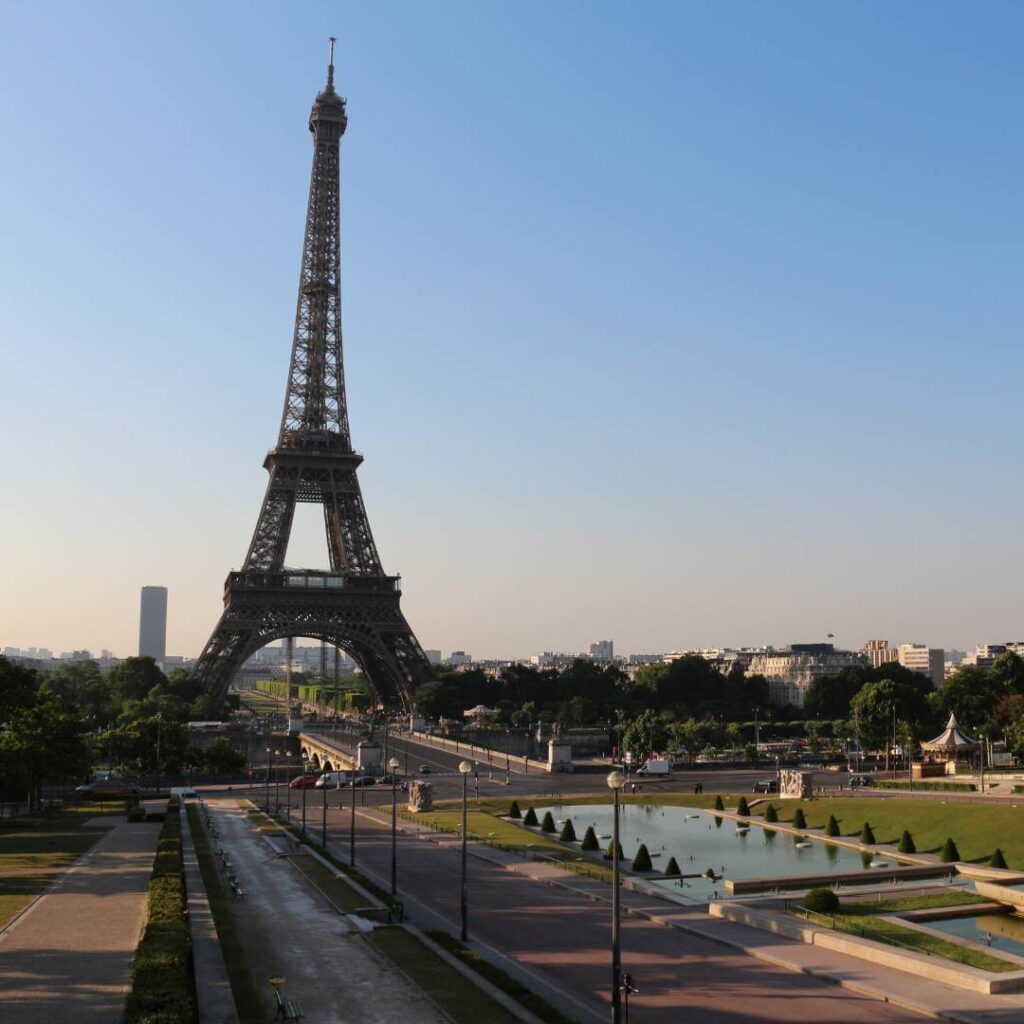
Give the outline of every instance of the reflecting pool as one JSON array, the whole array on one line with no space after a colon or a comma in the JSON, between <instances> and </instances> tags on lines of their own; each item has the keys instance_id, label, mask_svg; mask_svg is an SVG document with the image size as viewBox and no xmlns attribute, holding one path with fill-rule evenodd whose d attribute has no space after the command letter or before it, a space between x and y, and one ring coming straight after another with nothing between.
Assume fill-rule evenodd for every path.
<instances>
[{"instance_id":1,"label":"reflecting pool","mask_svg":"<svg viewBox=\"0 0 1024 1024\"><path fill-rule=\"evenodd\" d=\"M989 914L941 920L929 920L920 922L933 929L990 947L996 952L1002 952L1024 957L1024 917L1011 913Z\"/></svg>"},{"instance_id":2,"label":"reflecting pool","mask_svg":"<svg viewBox=\"0 0 1024 1024\"><path fill-rule=\"evenodd\" d=\"M640 844L646 844L655 870L664 872L669 859L674 856L682 874L701 876L711 868L718 878L697 877L658 882L656 878L647 879L697 901L725 896L724 881L772 876L825 874L832 872L870 871L871 856L833 844L810 840L760 827L755 817L745 833L735 820L715 816L712 811L685 807L625 804L620 807L620 838L625 857L631 862ZM603 849L607 847L612 829L612 806L584 804L534 808L540 820L549 809L560 827L566 818L571 819L578 839L582 840L587 827L592 825ZM900 861L885 857L881 863L896 864Z\"/></svg>"}]
</instances>

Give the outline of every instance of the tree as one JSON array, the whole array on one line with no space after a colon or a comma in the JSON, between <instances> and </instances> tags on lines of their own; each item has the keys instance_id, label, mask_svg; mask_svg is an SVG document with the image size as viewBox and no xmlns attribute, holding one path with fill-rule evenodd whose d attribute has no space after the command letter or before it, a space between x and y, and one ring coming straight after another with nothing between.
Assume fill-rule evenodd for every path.
<instances>
[{"instance_id":1,"label":"tree","mask_svg":"<svg viewBox=\"0 0 1024 1024\"><path fill-rule=\"evenodd\" d=\"M916 853L916 845L909 830L903 830L897 849L901 853L912 854Z\"/></svg>"},{"instance_id":2,"label":"tree","mask_svg":"<svg viewBox=\"0 0 1024 1024\"><path fill-rule=\"evenodd\" d=\"M548 833L554 833L556 830L555 822L552 814L550 811L546 811L541 824L541 831Z\"/></svg>"},{"instance_id":3,"label":"tree","mask_svg":"<svg viewBox=\"0 0 1024 1024\"><path fill-rule=\"evenodd\" d=\"M803 829L807 828L807 823L805 815L801 807L796 807L792 821L792 826L797 829Z\"/></svg>"},{"instance_id":4,"label":"tree","mask_svg":"<svg viewBox=\"0 0 1024 1024\"><path fill-rule=\"evenodd\" d=\"M887 747L891 741L894 706L897 721L909 725L914 733L921 727L930 728L931 717L928 702L920 689L890 680L865 684L852 701L851 710L857 723L861 739L865 746L876 748Z\"/></svg>"},{"instance_id":5,"label":"tree","mask_svg":"<svg viewBox=\"0 0 1024 1024\"><path fill-rule=\"evenodd\" d=\"M671 856L667 864L665 870L665 875L672 876L680 875L681 873L679 866L674 856Z\"/></svg>"},{"instance_id":6,"label":"tree","mask_svg":"<svg viewBox=\"0 0 1024 1024\"><path fill-rule=\"evenodd\" d=\"M867 680L867 671L863 668L851 666L832 676L823 677L812 681L805 694L803 709L806 716L815 719L828 719L844 717L848 714L851 702Z\"/></svg>"},{"instance_id":7,"label":"tree","mask_svg":"<svg viewBox=\"0 0 1024 1024\"><path fill-rule=\"evenodd\" d=\"M576 842L577 838L571 818L566 820L559 836L559 839L564 842Z\"/></svg>"},{"instance_id":8,"label":"tree","mask_svg":"<svg viewBox=\"0 0 1024 1024\"><path fill-rule=\"evenodd\" d=\"M203 765L207 773L214 775L219 775L235 773L244 769L246 762L245 755L234 747L229 739L223 736L217 736L203 753Z\"/></svg>"},{"instance_id":9,"label":"tree","mask_svg":"<svg viewBox=\"0 0 1024 1024\"><path fill-rule=\"evenodd\" d=\"M576 696L560 704L556 713L555 720L561 725L566 728L580 727L595 722L597 715L596 708L592 701L585 697Z\"/></svg>"},{"instance_id":10,"label":"tree","mask_svg":"<svg viewBox=\"0 0 1024 1024\"><path fill-rule=\"evenodd\" d=\"M653 864L648 849L645 844L641 844L638 849L632 865L633 870L639 872L649 872L653 871Z\"/></svg>"},{"instance_id":11,"label":"tree","mask_svg":"<svg viewBox=\"0 0 1024 1024\"><path fill-rule=\"evenodd\" d=\"M872 845L876 843L875 835L872 828L868 822L865 822L861 833L860 840L863 844Z\"/></svg>"},{"instance_id":12,"label":"tree","mask_svg":"<svg viewBox=\"0 0 1024 1024\"><path fill-rule=\"evenodd\" d=\"M778 823L778 813L773 804L769 803L765 809L764 814L764 820L768 823Z\"/></svg>"},{"instance_id":13,"label":"tree","mask_svg":"<svg viewBox=\"0 0 1024 1024\"><path fill-rule=\"evenodd\" d=\"M513 799L510 809L508 813L508 817L517 820L523 818L517 801Z\"/></svg>"},{"instance_id":14,"label":"tree","mask_svg":"<svg viewBox=\"0 0 1024 1024\"><path fill-rule=\"evenodd\" d=\"M532 807L528 807L527 811L523 819L523 825L530 827L536 827L538 824L536 813Z\"/></svg>"},{"instance_id":15,"label":"tree","mask_svg":"<svg viewBox=\"0 0 1024 1024\"><path fill-rule=\"evenodd\" d=\"M741 795L737 805L736 813L741 816L748 816L750 813L750 809L746 797Z\"/></svg>"},{"instance_id":16,"label":"tree","mask_svg":"<svg viewBox=\"0 0 1024 1024\"><path fill-rule=\"evenodd\" d=\"M588 826L585 833L584 838L581 844L581 850L590 852L599 850L599 846L595 831L592 826Z\"/></svg>"},{"instance_id":17,"label":"tree","mask_svg":"<svg viewBox=\"0 0 1024 1024\"><path fill-rule=\"evenodd\" d=\"M940 861L945 862L955 862L961 859L957 846L952 838L948 836L940 852Z\"/></svg>"},{"instance_id":18,"label":"tree","mask_svg":"<svg viewBox=\"0 0 1024 1024\"><path fill-rule=\"evenodd\" d=\"M121 701L145 699L154 688L159 687L166 690L168 680L152 657L129 657L122 663L109 670L107 678Z\"/></svg>"},{"instance_id":19,"label":"tree","mask_svg":"<svg viewBox=\"0 0 1024 1024\"><path fill-rule=\"evenodd\" d=\"M12 662L0 655L0 726L6 725L15 716L25 711L33 705L38 687L38 682L35 672Z\"/></svg>"},{"instance_id":20,"label":"tree","mask_svg":"<svg viewBox=\"0 0 1024 1024\"><path fill-rule=\"evenodd\" d=\"M989 861L989 866L994 868L1005 869L1008 867L1004 856L1000 848L997 847Z\"/></svg>"},{"instance_id":21,"label":"tree","mask_svg":"<svg viewBox=\"0 0 1024 1024\"><path fill-rule=\"evenodd\" d=\"M463 708L460 707L459 693L456 687L436 681L421 684L414 692L414 703L418 712L426 718L434 720L456 717Z\"/></svg>"},{"instance_id":22,"label":"tree","mask_svg":"<svg viewBox=\"0 0 1024 1024\"><path fill-rule=\"evenodd\" d=\"M839 825L834 815L830 815L824 831L827 836L832 837L836 837L841 834Z\"/></svg>"}]
</instances>

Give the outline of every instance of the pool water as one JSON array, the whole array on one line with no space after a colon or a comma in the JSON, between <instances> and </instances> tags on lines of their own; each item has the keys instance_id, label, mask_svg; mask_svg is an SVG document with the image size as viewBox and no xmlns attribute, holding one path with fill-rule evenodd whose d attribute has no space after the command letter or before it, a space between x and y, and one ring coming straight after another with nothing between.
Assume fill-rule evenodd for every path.
<instances>
[{"instance_id":1,"label":"pool water","mask_svg":"<svg viewBox=\"0 0 1024 1024\"><path fill-rule=\"evenodd\" d=\"M674 856L682 873L700 875L711 867L720 878L716 880L699 877L668 881L649 880L695 900L704 901L725 895L724 881L772 876L792 876L861 871L870 874L870 855L825 842L811 841L809 846L797 847L800 838L752 824L745 835L737 832L737 821L716 816L710 811L684 807L629 804L620 806L620 839L625 857L631 862L642 842L648 847L655 871L663 872L670 858ZM609 845L612 828L612 805L584 805L535 808L539 820L549 809L560 827L565 818L571 818L577 836L581 841L588 825L593 826L603 850ZM897 862L885 857L890 865Z\"/></svg>"},{"instance_id":2,"label":"pool water","mask_svg":"<svg viewBox=\"0 0 1024 1024\"><path fill-rule=\"evenodd\" d=\"M941 920L921 921L928 927L990 947L996 952L1002 952L1024 957L1024 918L1014 913L990 914Z\"/></svg>"}]
</instances>

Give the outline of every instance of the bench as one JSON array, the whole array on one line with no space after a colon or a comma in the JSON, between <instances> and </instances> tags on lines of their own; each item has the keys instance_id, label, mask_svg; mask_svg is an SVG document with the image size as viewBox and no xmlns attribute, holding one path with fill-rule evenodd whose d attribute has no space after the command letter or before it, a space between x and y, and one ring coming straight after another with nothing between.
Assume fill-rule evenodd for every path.
<instances>
[{"instance_id":1,"label":"bench","mask_svg":"<svg viewBox=\"0 0 1024 1024\"><path fill-rule=\"evenodd\" d=\"M284 1022L303 1020L304 1014L301 1005L298 1001L282 997L280 990L275 988L275 995L277 1003L277 1010L274 1019L275 1021L280 1020Z\"/></svg>"}]
</instances>

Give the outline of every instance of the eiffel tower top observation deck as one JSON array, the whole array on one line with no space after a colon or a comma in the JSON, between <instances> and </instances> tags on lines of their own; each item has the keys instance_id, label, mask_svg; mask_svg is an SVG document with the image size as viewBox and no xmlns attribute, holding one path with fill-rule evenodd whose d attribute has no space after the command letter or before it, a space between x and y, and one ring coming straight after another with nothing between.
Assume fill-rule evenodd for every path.
<instances>
[{"instance_id":1,"label":"eiffel tower top observation deck","mask_svg":"<svg viewBox=\"0 0 1024 1024\"><path fill-rule=\"evenodd\" d=\"M430 667L399 607L398 577L385 575L371 532L356 473L363 457L352 448L345 393L341 330L339 148L347 123L346 101L334 89L333 37L326 86L316 97L309 118L313 155L297 304L284 407L276 446L269 451L263 464L270 474L267 489L242 570L228 574L224 595L225 609L197 664L195 673L206 684L213 706L222 703L233 674L251 654L274 639L301 636L319 639L348 651L362 667L379 702L394 708L408 706L414 685L430 676ZM330 565L329 572L283 568L297 501L322 505Z\"/></svg>"}]
</instances>

